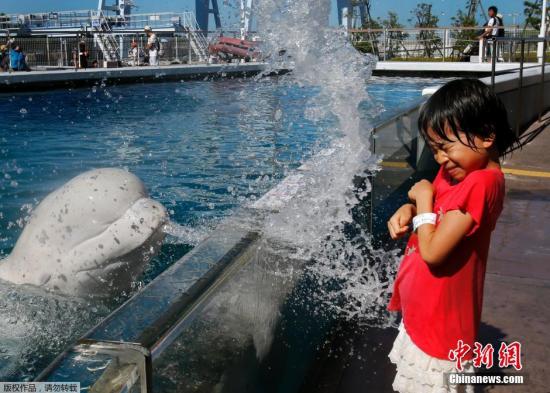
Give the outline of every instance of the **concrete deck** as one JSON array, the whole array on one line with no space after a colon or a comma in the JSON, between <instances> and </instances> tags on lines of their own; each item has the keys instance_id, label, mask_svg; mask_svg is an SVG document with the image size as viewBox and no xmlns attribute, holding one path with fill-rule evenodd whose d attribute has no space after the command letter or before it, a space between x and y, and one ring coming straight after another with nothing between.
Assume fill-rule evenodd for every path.
<instances>
[{"instance_id":1,"label":"concrete deck","mask_svg":"<svg viewBox=\"0 0 550 393\"><path fill-rule=\"evenodd\" d=\"M20 72L0 72L0 92L70 87L88 85L103 81L107 83L121 83L150 82L172 80L195 79L244 76L257 74L265 69L265 63L256 63L217 64L195 64L173 65L154 67L145 66L139 67L75 69L69 68L58 70Z\"/></svg>"},{"instance_id":2,"label":"concrete deck","mask_svg":"<svg viewBox=\"0 0 550 393\"><path fill-rule=\"evenodd\" d=\"M543 117L543 123L535 123L527 131L542 130L532 142L503 162L507 192L504 209L492 238L485 289L484 306L479 341L494 344L496 356L501 341L507 342L518 341L522 344L522 362L524 369L520 372L493 368L492 372L502 374L520 373L526 376L526 383L522 385L477 386L475 391L501 393L514 392L549 393L550 389L546 379L550 370L548 363L550 356L550 336L547 331L550 324L550 244L548 240L550 232L550 163L547 159L550 148L550 112ZM389 361L387 357L397 333L395 329L366 328L352 323L344 323L327 340L327 347L321 349L311 372L305 380L301 393L352 393L361 391L383 393L394 392L391 386L395 373L395 367ZM410 175L410 169L388 167L380 174L391 172L383 182L392 181L395 176Z\"/></svg>"},{"instance_id":3,"label":"concrete deck","mask_svg":"<svg viewBox=\"0 0 550 393\"><path fill-rule=\"evenodd\" d=\"M418 76L437 77L462 76L481 77L490 75L492 70L492 65L489 63L449 62L418 62L396 61L384 61L378 62L374 73L376 75L399 76ZM520 63L496 63L496 73L500 74L509 72L520 67ZM525 68L536 66L536 64L526 63Z\"/></svg>"},{"instance_id":4,"label":"concrete deck","mask_svg":"<svg viewBox=\"0 0 550 393\"><path fill-rule=\"evenodd\" d=\"M522 344L522 361L524 368L521 372L529 378L525 386L499 386L489 387L484 391L493 392L517 392L546 393L550 391L548 380L550 349L550 278L550 163L547 159L550 146L550 124L546 126L539 136L504 163L507 193L504 210L493 235L486 281L484 307L482 318L481 340L487 342L503 341L507 342L518 341ZM529 130L534 130L541 124L535 123ZM550 122L550 112L543 118Z\"/></svg>"},{"instance_id":5,"label":"concrete deck","mask_svg":"<svg viewBox=\"0 0 550 393\"><path fill-rule=\"evenodd\" d=\"M143 66L139 67L107 68L74 69L69 67L62 69L38 70L27 72L0 72L0 92L47 89L90 85L102 81L109 83L123 83L150 82L170 80L196 79L220 77L231 77L253 75L262 71L265 67L265 63L237 63L233 64L197 64L169 65L157 67ZM491 64L444 62L378 62L373 74L389 76L418 76L437 77L464 76L479 77L491 75ZM520 63L498 63L496 67L497 74L502 74L518 68ZM533 64L526 64L526 68L533 67Z\"/></svg>"}]
</instances>

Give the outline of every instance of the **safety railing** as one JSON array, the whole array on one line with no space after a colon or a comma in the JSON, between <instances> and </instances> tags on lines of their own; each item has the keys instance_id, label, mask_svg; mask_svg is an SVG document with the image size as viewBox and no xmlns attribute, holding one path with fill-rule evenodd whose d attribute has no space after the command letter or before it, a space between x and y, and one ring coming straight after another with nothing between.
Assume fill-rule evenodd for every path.
<instances>
[{"instance_id":1,"label":"safety railing","mask_svg":"<svg viewBox=\"0 0 550 393\"><path fill-rule=\"evenodd\" d=\"M43 30L52 29L75 28L81 28L92 25L94 14L98 12L97 10L80 10L76 11L67 11L18 15L10 15L0 16L0 29L9 28L24 27ZM191 12L186 11L179 13L169 12L133 14L122 17L112 14L105 14L105 17L112 29L142 29L146 24L154 28L166 28L181 25L182 20L195 15Z\"/></svg>"},{"instance_id":2,"label":"safety railing","mask_svg":"<svg viewBox=\"0 0 550 393\"><path fill-rule=\"evenodd\" d=\"M462 26L454 27L422 28L404 28L366 29L349 29L350 38L358 50L373 54L383 61L479 61L481 53L483 61L486 58L481 50L479 37L485 28L481 26L475 27ZM515 26L505 26L500 28L505 30L505 38L517 39L522 38L528 39L538 37L539 33L536 29L526 29ZM516 41L509 41L507 47L502 52L504 62L519 62L520 49ZM536 45L528 44L525 48L525 61L536 61Z\"/></svg>"},{"instance_id":3,"label":"safety railing","mask_svg":"<svg viewBox=\"0 0 550 393\"><path fill-rule=\"evenodd\" d=\"M82 387L92 392L110 393L136 391L136 386L141 393L152 392L153 364L197 317L219 289L235 278L236 274L253 259L249 251L258 238L257 234L234 225L222 228L159 276L139 293L124 304L83 337L73 346L60 355L37 377L37 381L79 381Z\"/></svg>"},{"instance_id":4,"label":"safety railing","mask_svg":"<svg viewBox=\"0 0 550 393\"><path fill-rule=\"evenodd\" d=\"M97 44L102 52L105 61L114 62L118 62L120 59L118 44L112 33L110 26L102 11L97 11L92 13L92 28L94 32L94 43Z\"/></svg>"},{"instance_id":5,"label":"safety railing","mask_svg":"<svg viewBox=\"0 0 550 393\"><path fill-rule=\"evenodd\" d=\"M497 37L489 41L491 48L490 52L492 68L491 73L491 87L495 92L496 68L502 46L512 42L519 45L519 68L507 71L510 72L518 72L518 84L517 107L518 113L515 126L516 133L519 137L521 130L521 124L523 105L523 99L524 75L526 59L526 46L536 44L539 65L530 65L529 68L531 69L540 67L540 75L538 99L538 104L539 108L538 115L539 122L546 108L545 103L545 84L546 80L545 75L548 44L549 37L523 38L517 38Z\"/></svg>"},{"instance_id":6,"label":"safety railing","mask_svg":"<svg viewBox=\"0 0 550 393\"><path fill-rule=\"evenodd\" d=\"M205 34L201 32L196 19L195 15L191 13L186 13L183 18L182 23L185 30L188 34L188 40L191 47L193 51L198 58L202 62L207 62L209 54L208 51L208 42Z\"/></svg>"},{"instance_id":7,"label":"safety railing","mask_svg":"<svg viewBox=\"0 0 550 393\"><path fill-rule=\"evenodd\" d=\"M82 36L78 34L66 34L62 36L46 37L17 37L13 41L21 47L30 69L74 67L74 52L78 51L79 45L83 42L88 53L88 68L100 67L106 59L105 55L97 41L92 37ZM159 58L161 66L169 64L180 64L199 61L198 57L189 45L189 32L165 37L161 35L158 37L162 45L162 54ZM135 60L130 52L132 41L138 44L138 56L135 65L141 65L145 64L147 37L142 33L119 35L115 33L109 35L116 44L120 60L127 65L134 65Z\"/></svg>"}]
</instances>

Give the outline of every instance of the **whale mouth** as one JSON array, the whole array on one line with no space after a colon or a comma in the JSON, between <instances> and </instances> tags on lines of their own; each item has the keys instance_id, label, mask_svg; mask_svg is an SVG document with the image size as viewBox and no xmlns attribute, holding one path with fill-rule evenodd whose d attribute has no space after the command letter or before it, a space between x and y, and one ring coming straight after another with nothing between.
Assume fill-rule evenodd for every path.
<instances>
[{"instance_id":1,"label":"whale mouth","mask_svg":"<svg viewBox=\"0 0 550 393\"><path fill-rule=\"evenodd\" d=\"M156 254L162 245L165 235L160 225L159 228L146 240L139 246L125 254L114 259L105 260L102 264L97 267L78 270L75 274L76 285L81 293L85 293L89 297L111 297L113 294L130 291L132 287L139 278L147 265Z\"/></svg>"},{"instance_id":2,"label":"whale mouth","mask_svg":"<svg viewBox=\"0 0 550 393\"><path fill-rule=\"evenodd\" d=\"M51 277L46 286L57 291L79 293L89 293L95 296L103 293L107 295L114 291L120 291L129 289L134 281L142 274L146 265L158 251L165 237L163 228L167 221L167 212L161 204L149 198L140 198L117 219L107 225L103 231L79 244L66 253L69 259L64 263L69 263L76 268L72 269L74 276L69 280L61 275Z\"/></svg>"}]
</instances>

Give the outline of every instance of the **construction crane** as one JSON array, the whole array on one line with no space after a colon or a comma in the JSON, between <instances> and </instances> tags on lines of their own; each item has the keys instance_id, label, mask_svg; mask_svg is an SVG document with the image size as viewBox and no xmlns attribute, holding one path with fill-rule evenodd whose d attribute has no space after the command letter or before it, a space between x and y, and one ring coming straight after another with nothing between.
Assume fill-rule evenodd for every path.
<instances>
[{"instance_id":1,"label":"construction crane","mask_svg":"<svg viewBox=\"0 0 550 393\"><path fill-rule=\"evenodd\" d=\"M481 11L482 15L487 22L488 18L488 17L484 8L481 0L468 0L467 3L468 13L468 17L471 19L475 19L477 15L478 11L482 10Z\"/></svg>"},{"instance_id":2,"label":"construction crane","mask_svg":"<svg viewBox=\"0 0 550 393\"><path fill-rule=\"evenodd\" d=\"M199 27L201 31L206 32L208 31L209 19L210 14L213 14L215 24L217 29L221 29L221 23L218 4L216 0L195 0L195 7L196 19ZM212 8L210 8L210 3L212 4Z\"/></svg>"},{"instance_id":3,"label":"construction crane","mask_svg":"<svg viewBox=\"0 0 550 393\"><path fill-rule=\"evenodd\" d=\"M111 5L106 5L106 0L98 0L98 11L102 12L103 11L108 11L115 12L117 16L120 20L124 20L125 18L131 14L131 9L136 7L133 0L116 0L115 4Z\"/></svg>"},{"instance_id":4,"label":"construction crane","mask_svg":"<svg viewBox=\"0 0 550 393\"><path fill-rule=\"evenodd\" d=\"M370 25L372 19L370 11L371 7L371 0L337 0L338 20L339 25L343 26L349 29L353 27L362 27L366 25Z\"/></svg>"}]
</instances>

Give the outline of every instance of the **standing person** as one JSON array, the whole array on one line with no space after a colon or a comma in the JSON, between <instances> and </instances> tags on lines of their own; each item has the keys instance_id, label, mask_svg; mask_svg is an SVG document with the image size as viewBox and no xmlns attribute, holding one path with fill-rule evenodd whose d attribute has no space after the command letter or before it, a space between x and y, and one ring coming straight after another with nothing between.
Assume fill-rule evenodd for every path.
<instances>
[{"instance_id":1,"label":"standing person","mask_svg":"<svg viewBox=\"0 0 550 393\"><path fill-rule=\"evenodd\" d=\"M139 50L138 45L136 41L132 41L131 44L130 56L131 60L131 65L134 66L139 66Z\"/></svg>"},{"instance_id":2,"label":"standing person","mask_svg":"<svg viewBox=\"0 0 550 393\"><path fill-rule=\"evenodd\" d=\"M492 52L492 47L494 43L493 38L502 37L504 36L503 21L502 16L498 14L498 8L495 6L490 6L488 9L488 13L489 19L487 23L484 31L478 39L488 39L488 55L491 56ZM498 57L498 45L495 45L495 50L497 50L497 59Z\"/></svg>"},{"instance_id":3,"label":"standing person","mask_svg":"<svg viewBox=\"0 0 550 393\"><path fill-rule=\"evenodd\" d=\"M444 373L462 371L449 355L459 344L459 340L473 348L480 324L485 274L491 233L502 210L505 191L504 178L498 159L517 144L517 139L508 122L505 107L488 86L476 79L465 79L450 82L434 93L422 109L418 122L419 129L432 150L440 169L433 183L423 180L415 184L408 193L411 202L398 209L388 222L388 229L393 240L404 236L412 223L413 229L394 283L394 291L388 307L389 311L401 311L402 320L389 359L398 366L393 388L402 393L435 392L471 392L472 387L451 385L445 378ZM473 371L472 350L462 358L465 372Z\"/></svg>"},{"instance_id":4,"label":"standing person","mask_svg":"<svg viewBox=\"0 0 550 393\"><path fill-rule=\"evenodd\" d=\"M148 51L149 59L149 64L152 66L159 66L158 60L159 42L157 37L150 26L144 26L144 30L148 38L146 47Z\"/></svg>"},{"instance_id":5,"label":"standing person","mask_svg":"<svg viewBox=\"0 0 550 393\"><path fill-rule=\"evenodd\" d=\"M6 45L1 45L0 48L0 71L7 72L9 69L10 64L9 53Z\"/></svg>"},{"instance_id":6,"label":"standing person","mask_svg":"<svg viewBox=\"0 0 550 393\"><path fill-rule=\"evenodd\" d=\"M13 46L9 53L10 59L10 66L12 70L17 71L31 71L26 62L26 57L19 45L12 44Z\"/></svg>"},{"instance_id":7,"label":"standing person","mask_svg":"<svg viewBox=\"0 0 550 393\"><path fill-rule=\"evenodd\" d=\"M87 50L85 41L80 41L79 45L78 58L79 68L84 68L84 69L88 68L88 59L89 55L88 50Z\"/></svg>"}]
</instances>

